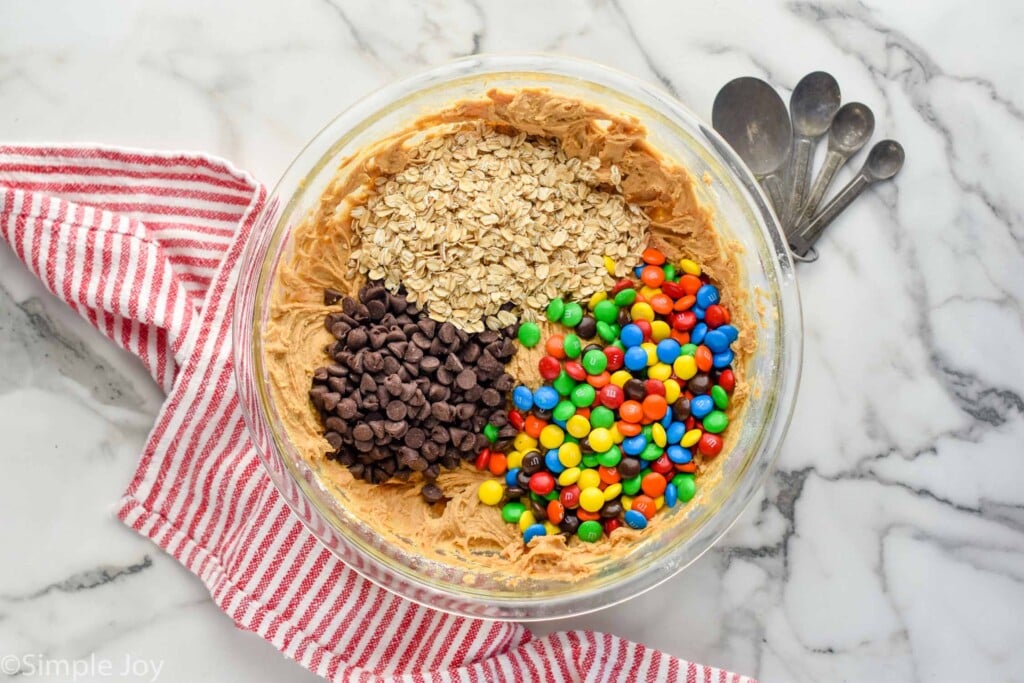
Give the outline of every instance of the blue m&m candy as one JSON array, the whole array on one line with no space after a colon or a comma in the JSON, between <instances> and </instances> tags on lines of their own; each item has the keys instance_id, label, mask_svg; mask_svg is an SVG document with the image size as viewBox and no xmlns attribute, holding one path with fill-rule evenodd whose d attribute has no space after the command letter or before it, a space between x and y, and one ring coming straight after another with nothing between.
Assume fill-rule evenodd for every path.
<instances>
[{"instance_id":1,"label":"blue m&m candy","mask_svg":"<svg viewBox=\"0 0 1024 683\"><path fill-rule=\"evenodd\" d=\"M533 401L536 406L544 410L552 410L558 403L560 398L558 392L553 387L545 385L537 388L533 393Z\"/></svg>"},{"instance_id":2,"label":"blue m&m candy","mask_svg":"<svg viewBox=\"0 0 1024 683\"><path fill-rule=\"evenodd\" d=\"M720 298L718 289L712 285L707 284L700 287L696 294L696 305L701 308L704 309L719 302Z\"/></svg>"},{"instance_id":3,"label":"blue m&m candy","mask_svg":"<svg viewBox=\"0 0 1024 683\"><path fill-rule=\"evenodd\" d=\"M694 397L691 401L690 405L691 413L696 419L702 419L712 411L715 407L712 397L708 395L705 394Z\"/></svg>"},{"instance_id":4,"label":"blue m&m candy","mask_svg":"<svg viewBox=\"0 0 1024 683\"><path fill-rule=\"evenodd\" d=\"M640 346L643 342L644 335L642 329L636 325L631 323L622 327L620 334L620 339L626 348L630 348Z\"/></svg>"},{"instance_id":5,"label":"blue m&m candy","mask_svg":"<svg viewBox=\"0 0 1024 683\"><path fill-rule=\"evenodd\" d=\"M702 343L715 354L720 353L729 349L729 341L726 335L719 330L709 330L706 334Z\"/></svg>"},{"instance_id":6,"label":"blue m&m candy","mask_svg":"<svg viewBox=\"0 0 1024 683\"><path fill-rule=\"evenodd\" d=\"M527 387L523 385L519 385L512 391L512 398L514 406L521 411L529 411L534 405L533 392Z\"/></svg>"}]
</instances>

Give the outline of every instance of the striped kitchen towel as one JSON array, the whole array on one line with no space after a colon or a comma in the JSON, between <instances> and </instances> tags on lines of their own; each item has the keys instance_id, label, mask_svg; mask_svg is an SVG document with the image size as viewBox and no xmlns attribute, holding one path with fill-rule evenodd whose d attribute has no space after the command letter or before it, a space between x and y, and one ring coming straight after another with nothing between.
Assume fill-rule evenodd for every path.
<instances>
[{"instance_id":1,"label":"striped kitchen towel","mask_svg":"<svg viewBox=\"0 0 1024 683\"><path fill-rule=\"evenodd\" d=\"M751 681L745 677L681 660L608 634L574 631L536 638L522 625L456 617L408 602L374 585L335 558L293 515L265 473L246 430L233 375L230 327L235 279L241 254L265 197L263 186L226 162L200 154L159 153L91 146L13 146L0 146L0 231L18 256L48 287L115 343L137 355L168 395L117 513L125 523L154 542L202 579L218 606L242 629L254 631L309 670L336 681L624 680Z\"/></svg>"}]
</instances>

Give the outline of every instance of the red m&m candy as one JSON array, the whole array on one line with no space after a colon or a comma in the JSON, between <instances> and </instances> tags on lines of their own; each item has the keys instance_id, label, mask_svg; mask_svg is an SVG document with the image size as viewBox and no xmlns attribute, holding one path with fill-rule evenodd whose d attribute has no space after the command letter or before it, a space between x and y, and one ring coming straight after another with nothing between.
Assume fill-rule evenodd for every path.
<instances>
[{"instance_id":1,"label":"red m&m candy","mask_svg":"<svg viewBox=\"0 0 1024 683\"><path fill-rule=\"evenodd\" d=\"M554 488L555 484L555 480L551 473L544 471L534 473L530 478L529 485L531 491L539 495L545 495L551 492Z\"/></svg>"},{"instance_id":2,"label":"red m&m candy","mask_svg":"<svg viewBox=\"0 0 1024 683\"><path fill-rule=\"evenodd\" d=\"M622 388L614 384L607 384L602 387L598 393L598 400L600 404L610 409L616 409L622 404L625 399L625 395Z\"/></svg>"},{"instance_id":3,"label":"red m&m candy","mask_svg":"<svg viewBox=\"0 0 1024 683\"><path fill-rule=\"evenodd\" d=\"M573 360L565 362L565 372L573 379L579 381L585 380L587 376L587 373L580 362Z\"/></svg>"},{"instance_id":4,"label":"red m&m candy","mask_svg":"<svg viewBox=\"0 0 1024 683\"><path fill-rule=\"evenodd\" d=\"M723 440L719 435L706 432L702 434L698 444L698 449L703 456L710 458L719 455L723 446Z\"/></svg>"},{"instance_id":5,"label":"red m&m candy","mask_svg":"<svg viewBox=\"0 0 1024 683\"><path fill-rule=\"evenodd\" d=\"M561 369L560 361L552 355L548 355L541 358L538 362L538 367L539 373L544 380L553 380L559 376Z\"/></svg>"},{"instance_id":6,"label":"red m&m candy","mask_svg":"<svg viewBox=\"0 0 1024 683\"><path fill-rule=\"evenodd\" d=\"M607 370L613 372L622 368L624 361L624 352L616 346L609 346L604 349L604 353L607 359Z\"/></svg>"},{"instance_id":7,"label":"red m&m candy","mask_svg":"<svg viewBox=\"0 0 1024 683\"><path fill-rule=\"evenodd\" d=\"M705 311L705 323L711 328L716 328L729 322L730 318L727 309L718 304L714 304L707 307Z\"/></svg>"}]
</instances>

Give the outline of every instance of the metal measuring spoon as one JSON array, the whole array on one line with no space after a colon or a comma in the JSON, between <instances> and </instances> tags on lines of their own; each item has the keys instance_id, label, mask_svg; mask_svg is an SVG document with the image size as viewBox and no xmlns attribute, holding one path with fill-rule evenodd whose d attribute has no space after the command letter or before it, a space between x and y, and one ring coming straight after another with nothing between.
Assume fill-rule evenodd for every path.
<instances>
[{"instance_id":1,"label":"metal measuring spoon","mask_svg":"<svg viewBox=\"0 0 1024 683\"><path fill-rule=\"evenodd\" d=\"M875 122L873 113L868 106L858 102L851 102L842 106L836 113L830 126L827 155L799 215L792 222L793 229L797 229L813 217L835 175L851 156L861 149L873 134Z\"/></svg>"},{"instance_id":2,"label":"metal measuring spoon","mask_svg":"<svg viewBox=\"0 0 1024 683\"><path fill-rule=\"evenodd\" d=\"M796 226L793 221L801 213L809 182L813 153L817 140L828 131L832 120L840 106L841 96L839 86L834 77L826 72L816 71L805 76L798 82L791 95L790 108L794 138L790 178L791 185L783 214L783 225L789 235Z\"/></svg>"},{"instance_id":3,"label":"metal measuring spoon","mask_svg":"<svg viewBox=\"0 0 1024 683\"><path fill-rule=\"evenodd\" d=\"M902 167L905 159L904 148L895 140L883 140L873 145L863 166L855 177L808 223L800 228L790 239L790 245L794 253L799 257L807 257L814 243L820 236L826 227L870 185L876 182L890 179L896 175Z\"/></svg>"},{"instance_id":4,"label":"metal measuring spoon","mask_svg":"<svg viewBox=\"0 0 1024 683\"><path fill-rule=\"evenodd\" d=\"M782 178L779 172L788 158L792 137L791 122L784 102L770 85L759 79L751 77L741 77L728 82L718 93L713 104L712 115L712 125L731 146L758 179L770 198L777 215L781 215L783 204Z\"/></svg>"}]
</instances>

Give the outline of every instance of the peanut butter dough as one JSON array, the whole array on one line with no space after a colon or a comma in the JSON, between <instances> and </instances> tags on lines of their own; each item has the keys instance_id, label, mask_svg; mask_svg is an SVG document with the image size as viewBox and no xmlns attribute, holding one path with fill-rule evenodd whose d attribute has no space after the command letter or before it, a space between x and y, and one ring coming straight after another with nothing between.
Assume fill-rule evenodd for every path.
<instances>
[{"instance_id":1,"label":"peanut butter dough","mask_svg":"<svg viewBox=\"0 0 1024 683\"><path fill-rule=\"evenodd\" d=\"M270 312L264 332L265 358L272 401L293 444L339 503L400 551L510 584L524 576L572 581L600 570L605 563L654 542L665 525L685 523L686 513L720 477L719 470L735 438L749 388L743 365L756 346L747 293L742 286L738 245L722 242L714 227L712 210L698 202L696 180L684 169L667 161L645 143L645 130L636 120L615 116L586 103L535 89L510 92L490 91L484 99L459 102L442 111L420 119L354 157L344 160L318 205L292 232L290 256L277 267L273 280ZM312 370L330 361L324 349L333 339L322 323L332 308L323 304L323 289L332 288L354 294L360 284L348 264L356 240L351 229L350 208L365 202L376 178L401 171L410 163L410 148L430 136L449 135L468 123L480 123L557 141L569 156L601 161L596 175L604 188L613 186L612 173L620 175L623 196L649 216L649 241L675 260L685 256L696 260L716 283L741 335L735 346L737 385L728 413L734 426L726 431L725 451L718 459L698 464L698 498L671 511L661 511L643 532L623 527L594 544L566 540L560 535L539 537L525 548L517 526L502 522L500 509L482 505L475 494L479 483L488 476L467 464L454 471L442 471L438 483L450 500L429 506L418 493L424 482L416 475L409 481L373 485L353 479L344 467L323 457L331 449L321 436L322 425L308 398ZM512 374L532 387L540 384L535 365L542 350L522 348L509 367Z\"/></svg>"}]
</instances>

